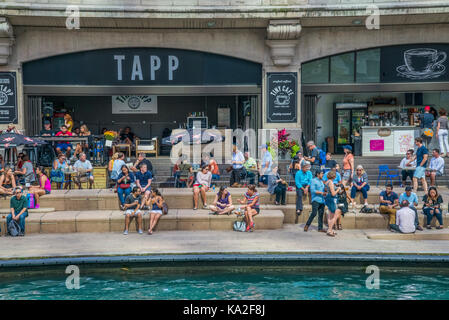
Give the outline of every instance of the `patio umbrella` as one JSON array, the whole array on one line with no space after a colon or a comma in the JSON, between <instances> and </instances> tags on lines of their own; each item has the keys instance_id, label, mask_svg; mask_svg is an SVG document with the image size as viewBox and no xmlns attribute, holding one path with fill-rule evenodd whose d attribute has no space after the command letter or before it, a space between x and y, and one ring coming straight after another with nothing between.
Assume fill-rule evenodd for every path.
<instances>
[{"instance_id":1,"label":"patio umbrella","mask_svg":"<svg viewBox=\"0 0 449 320\"><path fill-rule=\"evenodd\" d=\"M47 144L47 142L39 139L32 138L16 133L5 133L0 135L0 147L9 148L9 147L26 146L37 146Z\"/></svg>"}]
</instances>

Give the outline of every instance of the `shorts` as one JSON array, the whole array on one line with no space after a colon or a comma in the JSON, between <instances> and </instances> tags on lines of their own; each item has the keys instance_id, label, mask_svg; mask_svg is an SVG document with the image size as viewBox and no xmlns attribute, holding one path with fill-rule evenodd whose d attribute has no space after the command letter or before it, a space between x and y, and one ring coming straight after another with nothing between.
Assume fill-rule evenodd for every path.
<instances>
[{"instance_id":1,"label":"shorts","mask_svg":"<svg viewBox=\"0 0 449 320\"><path fill-rule=\"evenodd\" d=\"M58 148L62 151L66 151L68 147L73 148L71 144L63 143L58 143L56 146L56 148Z\"/></svg>"},{"instance_id":2,"label":"shorts","mask_svg":"<svg viewBox=\"0 0 449 320\"><path fill-rule=\"evenodd\" d=\"M51 191L49 190L45 190L45 194L50 194Z\"/></svg>"},{"instance_id":3,"label":"shorts","mask_svg":"<svg viewBox=\"0 0 449 320\"><path fill-rule=\"evenodd\" d=\"M138 214L142 214L142 211L141 210L137 210L135 214L134 215L134 210L136 209L127 209L124 214L126 215L137 216Z\"/></svg>"},{"instance_id":4,"label":"shorts","mask_svg":"<svg viewBox=\"0 0 449 320\"><path fill-rule=\"evenodd\" d=\"M149 213L154 213L162 215L163 214L162 210L150 210Z\"/></svg>"},{"instance_id":5,"label":"shorts","mask_svg":"<svg viewBox=\"0 0 449 320\"><path fill-rule=\"evenodd\" d=\"M201 189L203 186L204 185L198 184L193 184L193 187L197 187Z\"/></svg>"},{"instance_id":6,"label":"shorts","mask_svg":"<svg viewBox=\"0 0 449 320\"><path fill-rule=\"evenodd\" d=\"M333 198L331 199L327 199L325 200L325 204L328 208L331 213L335 213L337 209L337 203L336 205L337 199Z\"/></svg>"},{"instance_id":7,"label":"shorts","mask_svg":"<svg viewBox=\"0 0 449 320\"><path fill-rule=\"evenodd\" d=\"M414 174L414 178L420 179L425 177L425 167L419 166L418 167L417 166Z\"/></svg>"},{"instance_id":8,"label":"shorts","mask_svg":"<svg viewBox=\"0 0 449 320\"><path fill-rule=\"evenodd\" d=\"M259 180L259 182L260 182L266 185L268 184L268 175L262 175Z\"/></svg>"},{"instance_id":9,"label":"shorts","mask_svg":"<svg viewBox=\"0 0 449 320\"><path fill-rule=\"evenodd\" d=\"M251 208L257 212L258 215L260 212L260 208Z\"/></svg>"},{"instance_id":10,"label":"shorts","mask_svg":"<svg viewBox=\"0 0 449 320\"><path fill-rule=\"evenodd\" d=\"M9 189L13 188L12 187L12 184L6 184L5 183L4 188Z\"/></svg>"},{"instance_id":11,"label":"shorts","mask_svg":"<svg viewBox=\"0 0 449 320\"><path fill-rule=\"evenodd\" d=\"M342 179L345 180L349 181L351 177L351 170L344 170L343 176Z\"/></svg>"}]
</instances>

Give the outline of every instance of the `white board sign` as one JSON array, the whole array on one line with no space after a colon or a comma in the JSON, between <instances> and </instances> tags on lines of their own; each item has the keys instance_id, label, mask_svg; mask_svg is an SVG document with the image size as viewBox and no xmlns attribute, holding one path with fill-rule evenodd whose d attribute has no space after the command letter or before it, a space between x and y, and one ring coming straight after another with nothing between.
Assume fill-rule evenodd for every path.
<instances>
[{"instance_id":1,"label":"white board sign","mask_svg":"<svg viewBox=\"0 0 449 320\"><path fill-rule=\"evenodd\" d=\"M157 114L157 96L153 95L138 96L136 95L124 95L120 96L112 96L112 114Z\"/></svg>"},{"instance_id":2,"label":"white board sign","mask_svg":"<svg viewBox=\"0 0 449 320\"><path fill-rule=\"evenodd\" d=\"M397 155L405 155L406 151L410 149L414 149L414 130L396 130L398 131L394 131L394 154Z\"/></svg>"}]
</instances>

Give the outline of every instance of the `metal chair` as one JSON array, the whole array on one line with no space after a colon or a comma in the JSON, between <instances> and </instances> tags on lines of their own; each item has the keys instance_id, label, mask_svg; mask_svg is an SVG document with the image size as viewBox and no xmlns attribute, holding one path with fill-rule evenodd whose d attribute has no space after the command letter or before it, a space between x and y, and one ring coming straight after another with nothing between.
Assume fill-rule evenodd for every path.
<instances>
[{"instance_id":1,"label":"metal chair","mask_svg":"<svg viewBox=\"0 0 449 320\"><path fill-rule=\"evenodd\" d=\"M393 183L393 179L397 177L399 181L400 184L401 182L401 180L399 171L396 169L391 169L387 166L389 165L379 165L379 172L376 185L377 187L379 184L379 180L383 178L385 178L385 184L387 184L389 180L392 185Z\"/></svg>"}]
</instances>

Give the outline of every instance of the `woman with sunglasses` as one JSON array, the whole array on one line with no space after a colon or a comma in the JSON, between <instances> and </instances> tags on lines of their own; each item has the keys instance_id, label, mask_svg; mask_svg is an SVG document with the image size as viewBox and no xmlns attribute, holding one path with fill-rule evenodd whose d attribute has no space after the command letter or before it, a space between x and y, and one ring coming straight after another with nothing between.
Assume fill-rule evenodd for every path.
<instances>
[{"instance_id":1,"label":"woman with sunglasses","mask_svg":"<svg viewBox=\"0 0 449 320\"><path fill-rule=\"evenodd\" d=\"M367 193L370 189L370 187L368 183L368 176L363 167L364 166L358 165L352 179L351 198L352 207L354 208L355 204L355 199L357 192L361 192L364 199L364 205L367 206L368 204L368 197Z\"/></svg>"}]
</instances>

